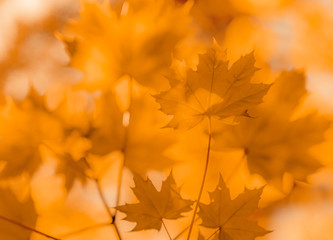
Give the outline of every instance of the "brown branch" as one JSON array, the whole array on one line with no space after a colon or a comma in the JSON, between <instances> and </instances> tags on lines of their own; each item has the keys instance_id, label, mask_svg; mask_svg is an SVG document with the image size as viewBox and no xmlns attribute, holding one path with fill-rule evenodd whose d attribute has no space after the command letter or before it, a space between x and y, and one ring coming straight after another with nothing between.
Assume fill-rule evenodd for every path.
<instances>
[{"instance_id":1,"label":"brown branch","mask_svg":"<svg viewBox=\"0 0 333 240\"><path fill-rule=\"evenodd\" d=\"M62 238L66 238L71 236L73 235L80 234L80 233L95 229L96 229L104 227L109 226L112 224L109 222L103 222L105 223L101 223L90 226L74 231L66 233L61 235Z\"/></svg>"},{"instance_id":2,"label":"brown branch","mask_svg":"<svg viewBox=\"0 0 333 240\"><path fill-rule=\"evenodd\" d=\"M236 164L233 168L231 172L227 178L226 177L225 183L227 183L232 179L239 169L246 158L247 154L246 156L246 153L244 153L241 158Z\"/></svg>"},{"instance_id":3,"label":"brown branch","mask_svg":"<svg viewBox=\"0 0 333 240\"><path fill-rule=\"evenodd\" d=\"M131 120L132 116L131 115L132 110L133 94L133 79L134 78L130 77L128 83L128 97L129 101L128 110L127 110L129 114L129 121L127 126L125 126L124 141L122 149L123 156L123 160L119 170L119 174L118 181L117 189L116 206L120 205L119 204L121 192L121 188L123 175L123 170L126 163L127 148L129 139L129 127ZM114 220L116 220L117 214L118 213L117 208L115 211Z\"/></svg>"},{"instance_id":4,"label":"brown branch","mask_svg":"<svg viewBox=\"0 0 333 240\"><path fill-rule=\"evenodd\" d=\"M187 240L191 239L190 238L194 223L199 204L202 194L204 187L205 182L208 170L209 161L210 157L211 142L212 134L212 129L211 131L212 126L211 122L211 118L209 116L209 131L207 151L205 167L202 181L199 193L197 199L193 214L191 222L189 229L189 234L188 232Z\"/></svg>"},{"instance_id":5,"label":"brown branch","mask_svg":"<svg viewBox=\"0 0 333 240\"><path fill-rule=\"evenodd\" d=\"M162 225L164 226L164 230L165 229L168 236L170 240L173 240L166 226L164 221L163 220L162 218L161 222L162 220Z\"/></svg>"},{"instance_id":6,"label":"brown branch","mask_svg":"<svg viewBox=\"0 0 333 240\"><path fill-rule=\"evenodd\" d=\"M190 225L188 226L184 229L174 238L172 239L175 240L176 240L182 236L180 235L183 235L190 227ZM197 217L194 222L197 222L200 218Z\"/></svg>"},{"instance_id":7,"label":"brown branch","mask_svg":"<svg viewBox=\"0 0 333 240\"><path fill-rule=\"evenodd\" d=\"M214 236L220 231L221 234L220 228L217 229L217 230L210 235L207 239L208 240L212 238Z\"/></svg>"},{"instance_id":8,"label":"brown branch","mask_svg":"<svg viewBox=\"0 0 333 240\"><path fill-rule=\"evenodd\" d=\"M43 236L49 238L49 239L58 240L62 240L59 238L54 237L42 232L30 227L16 221L0 215L0 219L1 219L8 222L25 229Z\"/></svg>"},{"instance_id":9,"label":"brown branch","mask_svg":"<svg viewBox=\"0 0 333 240\"><path fill-rule=\"evenodd\" d=\"M102 188L100 184L100 183L99 179L95 178L94 181L96 184L99 195L102 202L106 211L109 216L110 220L111 220L110 223L113 223L113 216L107 203L107 201L103 193Z\"/></svg>"},{"instance_id":10,"label":"brown branch","mask_svg":"<svg viewBox=\"0 0 333 240\"><path fill-rule=\"evenodd\" d=\"M103 204L106 211L109 216L110 220L110 224L112 224L114 226L117 236L120 240L122 239L118 228L115 222L115 215L112 214L110 210L110 207L108 206L106 198L104 194L98 178L95 178L94 180L96 184L97 188L100 198L101 199Z\"/></svg>"}]
</instances>

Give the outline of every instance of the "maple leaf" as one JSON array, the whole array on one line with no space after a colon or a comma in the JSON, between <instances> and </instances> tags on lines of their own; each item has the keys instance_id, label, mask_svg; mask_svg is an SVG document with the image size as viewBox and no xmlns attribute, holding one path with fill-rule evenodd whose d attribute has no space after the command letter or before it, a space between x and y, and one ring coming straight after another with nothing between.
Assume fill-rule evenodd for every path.
<instances>
[{"instance_id":1,"label":"maple leaf","mask_svg":"<svg viewBox=\"0 0 333 240\"><path fill-rule=\"evenodd\" d=\"M306 94L304 74L296 71L282 73L268 93L264 104L254 109L258 117L254 119L242 119L238 126L226 126L215 139L214 148L219 149L223 148L238 149L243 149L247 159L249 169L251 173L257 173L261 175L268 181L278 187L281 186L283 174L286 172L292 173L297 180L305 180L307 175L317 170L321 165L316 159L309 154L309 148L324 141L324 132L329 128L329 121L325 118L315 113L312 113L294 120L291 119L296 107L298 106L301 98Z\"/></svg>"},{"instance_id":2,"label":"maple leaf","mask_svg":"<svg viewBox=\"0 0 333 240\"><path fill-rule=\"evenodd\" d=\"M113 151L120 150L123 148L125 139L125 129L122 122L123 120L123 113L120 109L116 101L114 93L108 92L103 94L100 98L96 100L96 109L93 114L91 119L91 123L92 127L87 137L91 139L92 145L91 152L96 154L103 155L107 154Z\"/></svg>"},{"instance_id":3,"label":"maple leaf","mask_svg":"<svg viewBox=\"0 0 333 240\"><path fill-rule=\"evenodd\" d=\"M105 93L97 102L96 111L92 123L93 127L90 138L92 142L92 147L91 152L95 154L104 155L114 151L122 151L125 155L125 166L134 172L143 173L150 169L161 170L171 166L175 161L165 155L165 151L171 146L175 139L174 135L169 135L167 131L159 128L156 123L157 116L150 111L156 103L152 107L152 98L141 97L132 101L131 114L131 122L127 129L128 133L127 139L125 141L125 128L122 123L124 112L120 110L113 94L109 93Z\"/></svg>"},{"instance_id":4,"label":"maple leaf","mask_svg":"<svg viewBox=\"0 0 333 240\"><path fill-rule=\"evenodd\" d=\"M12 191L8 189L0 188L0 235L1 239L11 240L15 240L30 239L31 231L22 228L14 224L4 220L1 216L6 218L33 228L35 227L37 219L37 214L34 205L33 201L30 196L22 202L20 202Z\"/></svg>"},{"instance_id":5,"label":"maple leaf","mask_svg":"<svg viewBox=\"0 0 333 240\"><path fill-rule=\"evenodd\" d=\"M82 71L85 74L81 83L86 88L98 89L102 87L110 86L122 76L127 75L133 77L142 85L156 87L160 87L160 81L156 83L157 76L168 68L171 62L171 54L175 49L178 43L185 38L188 33L186 30L190 21L188 14L190 5L176 7L172 2L164 0L158 1L145 0L135 1L130 0L125 2L123 6L124 10L122 14L117 14L110 6L109 1L86 1L82 1L81 20L70 23L64 33L67 37L62 37L65 43L69 43L69 51L71 55L71 66Z\"/></svg>"},{"instance_id":6,"label":"maple leaf","mask_svg":"<svg viewBox=\"0 0 333 240\"><path fill-rule=\"evenodd\" d=\"M65 189L69 192L73 187L75 182L77 181L84 185L88 182L88 178L90 177L88 173L91 169L85 157L86 155L85 151L82 152L80 148L85 147L83 143L85 139L81 137L77 132L73 131L74 133L69 134L64 137L63 141L60 142L59 146L53 142L44 142L44 144L50 152L57 160L56 174L63 176Z\"/></svg>"},{"instance_id":7,"label":"maple leaf","mask_svg":"<svg viewBox=\"0 0 333 240\"><path fill-rule=\"evenodd\" d=\"M42 92L54 93L54 97L51 101L55 100L58 96L60 89L63 90L78 79L78 74L74 69L70 69L66 64L68 60L59 41L56 37L54 33L58 31L66 24L69 18L73 13L74 7L68 1L65 5L59 6L59 9L53 9L47 14L42 16L37 14L38 24L24 20L20 23L15 23L12 27L17 33L11 40L7 39L3 43L7 50L1 55L0 78L1 91L5 94L0 95L0 102L1 104L4 96L10 96L16 101L22 101L26 96L26 91L36 88ZM64 10L68 11L66 15L58 14ZM51 52L57 53L54 56Z\"/></svg>"},{"instance_id":8,"label":"maple leaf","mask_svg":"<svg viewBox=\"0 0 333 240\"><path fill-rule=\"evenodd\" d=\"M149 169L160 170L160 171L170 167L176 162L166 153L172 146L175 143L177 135L175 133L171 133L170 129L161 129L160 126L159 119L160 115L164 116L163 113L156 111L152 112L151 109L156 109L156 103L150 95L146 97L142 97L132 102L132 107L131 122L128 128L128 143L125 152L126 158L125 165L134 172L141 173L146 173Z\"/></svg>"},{"instance_id":9,"label":"maple leaf","mask_svg":"<svg viewBox=\"0 0 333 240\"><path fill-rule=\"evenodd\" d=\"M258 203L263 190L263 188L251 190L245 189L246 190L234 199L231 199L229 190L226 185L221 175L220 176L219 183L215 190L210 193L210 204L199 203L200 210L198 214L202 221L201 225L205 227L219 229L219 239L222 240L228 239L229 240L236 240L240 239L245 240L253 240L258 236L263 236L269 232L261 227L254 221L249 218L255 213L258 208Z\"/></svg>"},{"instance_id":10,"label":"maple leaf","mask_svg":"<svg viewBox=\"0 0 333 240\"><path fill-rule=\"evenodd\" d=\"M27 173L31 177L37 170L42 161L39 151L39 146L44 140L51 139L59 139L61 135L60 124L46 113L44 108L41 104L41 100L33 90L30 94L23 102L15 103L9 100L7 107L3 109L0 114L0 121L2 126L0 129L0 134L1 138L0 143L0 161L4 161L5 165L1 172L0 176L4 178L9 178L18 176L23 173Z\"/></svg>"},{"instance_id":11,"label":"maple leaf","mask_svg":"<svg viewBox=\"0 0 333 240\"><path fill-rule=\"evenodd\" d=\"M24 111L22 111L13 104L10 110L9 117L3 113L1 117L1 122L2 126L7 126L1 128L1 136L0 159L6 163L4 168L1 172L1 177L8 178L17 176L25 172L27 172L32 175L38 168L41 162L39 150L40 139L33 129L37 126L32 121L31 116ZM30 124L30 129L25 128Z\"/></svg>"},{"instance_id":12,"label":"maple leaf","mask_svg":"<svg viewBox=\"0 0 333 240\"><path fill-rule=\"evenodd\" d=\"M87 182L86 175L89 170L87 163L83 159L89 160L90 154L104 156L114 151L119 151L126 155L124 165L134 172L145 173L150 169L161 170L171 166L175 161L165 155L165 152L174 141L175 135L170 136L166 133L166 129L160 129L156 122L157 116L151 113L152 104L157 105L150 96L137 98L132 103L131 123L126 130L123 124L123 117L124 113L120 108L113 92L105 91L100 96L95 98L93 111L88 112L84 103L81 110L77 101L86 102L85 98L73 99L69 96L59 106L53 114L55 118L59 120L63 127L63 139L59 142L52 142L49 144L58 161L57 171L56 172L64 177L66 190L70 191L76 180L84 184ZM74 105L75 111L71 109L70 105ZM127 139L125 140L126 131L128 131Z\"/></svg>"},{"instance_id":13,"label":"maple leaf","mask_svg":"<svg viewBox=\"0 0 333 240\"><path fill-rule=\"evenodd\" d=\"M135 187L132 189L134 193L139 201L137 204L127 204L117 207L118 210L127 214L125 220L138 223L132 231L137 231L151 229L160 230L164 219L177 219L182 217L181 213L187 212L191 210L192 201L183 199L180 194L180 188L177 187L171 172L167 179L162 184L161 191L157 191L149 178L145 180L140 176L136 174L134 176Z\"/></svg>"},{"instance_id":14,"label":"maple leaf","mask_svg":"<svg viewBox=\"0 0 333 240\"><path fill-rule=\"evenodd\" d=\"M89 168L84 158L82 158L77 161L72 158L69 154L66 154L66 155L60 158L58 164L56 171L57 174L60 174L64 176L65 182L65 187L67 191L69 191L73 188L75 181L79 181L83 185L87 184L88 179L86 174L85 173Z\"/></svg>"},{"instance_id":15,"label":"maple leaf","mask_svg":"<svg viewBox=\"0 0 333 240\"><path fill-rule=\"evenodd\" d=\"M247 110L252 107L262 102L262 98L271 86L267 84L253 84L250 81L257 69L254 65L255 61L253 52L242 57L233 64L229 70L228 65L228 61L223 60L224 55L217 45L207 51L207 53L199 56L199 63L196 71L188 68L185 79L178 75L177 81L174 73L170 80L171 88L167 91L154 96L161 107L161 111L169 115L173 115L173 117L166 127L176 128L191 128L197 125L206 117L214 117L220 119L225 119L238 116L247 116Z\"/></svg>"},{"instance_id":16,"label":"maple leaf","mask_svg":"<svg viewBox=\"0 0 333 240\"><path fill-rule=\"evenodd\" d=\"M233 1L229 0L196 0L191 11L191 14L196 22L200 25L201 29L205 31L204 34L208 34L213 36L217 39L223 39L226 30L229 25L235 18L240 17L246 15L236 7L234 6Z\"/></svg>"},{"instance_id":17,"label":"maple leaf","mask_svg":"<svg viewBox=\"0 0 333 240\"><path fill-rule=\"evenodd\" d=\"M57 163L56 174L61 175L64 179L65 187L67 191L71 190L76 180L77 180L84 185L87 181L86 173L89 169L85 159L91 146L90 141L85 136L89 130L91 113L88 110L92 102L92 98L89 93L81 91L68 91L62 100L55 109L48 109L43 99L36 99L34 106L39 109L48 117L48 121L56 122L59 127L59 136L56 138L42 138L42 145L45 146L49 154L57 159Z\"/></svg>"},{"instance_id":18,"label":"maple leaf","mask_svg":"<svg viewBox=\"0 0 333 240\"><path fill-rule=\"evenodd\" d=\"M6 161L5 166L1 173L1 177L6 178L15 177L23 173L28 173L30 177L36 172L42 162L39 149L41 145L47 146L58 159L58 164L56 173L64 176L65 182L65 186L68 191L73 187L75 180L79 180L84 185L87 180L84 174L87 169L87 165L82 160L80 155L77 160L73 154L77 147L73 143L78 142L79 136L72 130L72 126L69 126L64 119L60 118L57 112L52 112L47 106L44 97L32 89L24 101L10 104L9 112L4 111L2 120L8 122L7 128L0 131L3 135L2 144L0 148L0 160ZM55 145L61 145L60 147Z\"/></svg>"}]
</instances>

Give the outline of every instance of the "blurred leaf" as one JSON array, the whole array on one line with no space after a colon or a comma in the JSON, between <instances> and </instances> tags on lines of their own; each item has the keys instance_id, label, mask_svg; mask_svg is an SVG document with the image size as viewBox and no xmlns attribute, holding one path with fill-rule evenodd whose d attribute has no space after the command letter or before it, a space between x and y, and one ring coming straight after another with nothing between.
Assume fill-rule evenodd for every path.
<instances>
[{"instance_id":1,"label":"blurred leaf","mask_svg":"<svg viewBox=\"0 0 333 240\"><path fill-rule=\"evenodd\" d=\"M199 24L202 29L204 34L211 36L213 36L218 39L223 39L226 30L228 26L233 20L233 19L241 16L245 14L235 7L232 0L196 0L192 9L191 14L196 22Z\"/></svg>"},{"instance_id":2,"label":"blurred leaf","mask_svg":"<svg viewBox=\"0 0 333 240\"><path fill-rule=\"evenodd\" d=\"M77 180L83 184L83 185L87 183L88 179L86 173L86 171L90 169L89 168L85 159L83 158L82 158L77 161L72 158L68 153L64 156L59 158L58 167L57 165L56 173L59 174L63 175L65 180L65 187L67 191L70 191L73 187L76 180Z\"/></svg>"},{"instance_id":3,"label":"blurred leaf","mask_svg":"<svg viewBox=\"0 0 333 240\"><path fill-rule=\"evenodd\" d=\"M81 19L71 23L64 32L64 42L68 43L68 51L72 54L71 63L72 66L84 72L83 84L86 88L97 89L111 85L121 77L127 75L133 77L141 84L152 87L161 87L162 82L156 79L162 79L156 77L167 69L171 63L171 55L178 43L190 32L187 30L189 22L189 3L182 6L176 6L172 2L164 0L158 1L145 0L135 1L126 1L126 11L119 15L109 7L109 1L85 1L82 0Z\"/></svg>"},{"instance_id":4,"label":"blurred leaf","mask_svg":"<svg viewBox=\"0 0 333 240\"><path fill-rule=\"evenodd\" d=\"M0 215L21 224L23 224L29 227L34 228L36 224L37 218L37 214L34 205L33 201L30 196L22 202L20 202L11 190L7 189L0 188ZM30 239L31 231L27 230L7 221L0 218L0 235L1 239L12 240L17 240Z\"/></svg>"},{"instance_id":5,"label":"blurred leaf","mask_svg":"<svg viewBox=\"0 0 333 240\"><path fill-rule=\"evenodd\" d=\"M132 100L131 122L126 131L122 122L124 112L121 111L115 100L113 95L105 94L101 98L97 103L96 117L93 122L93 130L91 135L92 145L91 153L104 155L116 150L123 152L126 158L124 163L131 171L145 174L149 169L162 170L171 166L174 162L172 159L166 156L165 152L175 140L175 136L168 133L168 131L162 130L157 126L156 121L158 117L155 112L151 111L152 107L151 98L142 97ZM128 135L126 140L125 138L126 133Z\"/></svg>"},{"instance_id":6,"label":"blurred leaf","mask_svg":"<svg viewBox=\"0 0 333 240\"><path fill-rule=\"evenodd\" d=\"M60 139L61 135L61 125L51 117L47 113L41 102L42 101L41 97L36 95L36 94L33 90L31 93L23 102L19 103L9 102L7 107L1 110L0 117L1 126L0 131L1 140L0 141L0 160L6 162L5 166L0 175L2 178L9 178L18 176L23 173L27 173L31 176L35 173L41 163L41 159L39 151L39 146L43 141L53 139Z\"/></svg>"},{"instance_id":7,"label":"blurred leaf","mask_svg":"<svg viewBox=\"0 0 333 240\"><path fill-rule=\"evenodd\" d=\"M325 118L315 113L293 120L291 118L300 101L304 96L306 92L305 87L305 80L304 73L292 72L284 72L276 81L271 89L268 93L265 103L255 109L256 118L252 119L242 119L239 126L232 126L222 129L221 134L216 136L215 146L217 149L226 148L242 148L247 157L248 165L251 172L261 174L267 181L281 187L283 174L290 171L297 180L305 180L307 175L317 170L321 165L316 159L309 154L309 148L324 141L324 132L329 128L329 121Z\"/></svg>"},{"instance_id":8,"label":"blurred leaf","mask_svg":"<svg viewBox=\"0 0 333 240\"><path fill-rule=\"evenodd\" d=\"M167 130L159 128L157 120L158 116L151 109L156 105L151 97L140 97L132 100L131 123L127 128L123 124L123 117L124 113L120 108L113 93L109 91L103 93L95 99L94 111L88 113L84 103L80 109L79 104L75 104L77 100L69 97L58 107L57 111L53 113L62 125L64 129L62 142L52 143L51 144L56 152L56 156L59 160L58 164L57 173L64 175L67 190L71 189L76 179L83 183L87 182L84 176L88 169L86 164L80 160L85 159L89 160L89 155L94 154L104 156L113 152L118 151L122 152L125 158L124 165L134 172L145 174L149 170L163 170L171 166L175 162L165 154L168 149L175 140L175 134L169 134ZM75 105L78 111L71 111L70 105ZM81 103L85 101L82 98Z\"/></svg>"}]
</instances>

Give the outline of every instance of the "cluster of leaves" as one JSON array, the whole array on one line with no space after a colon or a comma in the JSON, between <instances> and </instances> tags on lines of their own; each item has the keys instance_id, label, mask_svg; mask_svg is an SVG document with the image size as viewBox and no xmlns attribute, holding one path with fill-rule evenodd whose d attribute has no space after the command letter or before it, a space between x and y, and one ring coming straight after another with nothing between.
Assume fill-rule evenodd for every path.
<instances>
[{"instance_id":1,"label":"cluster of leaves","mask_svg":"<svg viewBox=\"0 0 333 240\"><path fill-rule=\"evenodd\" d=\"M51 239L67 239L57 232L54 236L36 229L38 214L29 190L19 197L10 184L21 179L29 184L49 159L57 159L54 174L62 178L67 193L71 192L79 182L83 188L94 182L109 218L107 225L113 227L118 238L125 239L119 227L123 222L118 216L119 211L126 214L124 220L136 223L132 231L138 231L154 229L160 231L163 227L169 239L178 239L187 233L187 240L197 237L191 230L199 228L197 221L201 222L197 239L237 239L252 240L269 232L258 225L255 215L264 187L245 190L234 199L221 174L216 189L211 193L208 205L200 200L203 194L213 151L222 152L238 149L243 150L250 174L258 174L270 185L282 189L284 175L289 172L296 181L306 181L306 177L321 167L321 163L309 153L309 148L326 140L324 135L330 124L327 118L316 113L295 117L295 112L306 94L304 73L297 71L283 72L272 84L254 78L257 71L255 52L247 53L230 64L226 53L212 37L222 38L225 28L232 19L242 14L227 1L223 12L216 11L204 1L130 0L123 2L121 10L111 7L108 1L87 1L83 0L80 19L67 24L58 36L66 46L70 59L69 66L82 72L82 78L75 84L62 86L60 96L56 101L50 93L42 94L32 88L22 101L16 101L7 96L7 102L1 108L0 151L1 170L0 175L3 185L0 189L0 238L9 240L30 239L32 233ZM177 136L195 128L202 130L208 142L206 158L202 160L202 183L195 199L184 199L171 171L159 192L147 175L150 170L162 172L176 167L176 161L166 152L179 143ZM111 168L106 159L115 152L120 155L119 174L114 191L114 205L105 195L101 182L106 172ZM124 184L124 169L128 169L134 176L133 192L137 199L137 203L121 204L121 191L127 191L128 186ZM207 31L211 43L194 49L188 42L199 37L192 33L194 26L199 27L201 35ZM177 234L168 230L165 220L176 220L185 217L189 226ZM163 127L166 117L168 123ZM215 21L210 21L213 14Z\"/></svg>"}]
</instances>

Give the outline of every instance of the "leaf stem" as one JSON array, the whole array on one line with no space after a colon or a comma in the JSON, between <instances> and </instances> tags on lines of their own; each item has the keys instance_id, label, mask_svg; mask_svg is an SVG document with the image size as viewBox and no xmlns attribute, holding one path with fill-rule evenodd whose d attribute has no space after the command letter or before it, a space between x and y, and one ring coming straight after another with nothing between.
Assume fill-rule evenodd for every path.
<instances>
[{"instance_id":1,"label":"leaf stem","mask_svg":"<svg viewBox=\"0 0 333 240\"><path fill-rule=\"evenodd\" d=\"M123 154L123 160L119 170L118 182L117 189L116 206L118 206L120 201L121 189L123 174L123 170L126 163L127 148L129 139L129 127L131 120L132 116L131 115L132 110L133 94L133 79L131 76L128 81L128 98L129 102L128 105L128 109L127 111L129 115L129 119L126 127L125 125L124 141L122 150ZM116 208L114 216L114 221L116 220L117 214L118 212Z\"/></svg>"},{"instance_id":2,"label":"leaf stem","mask_svg":"<svg viewBox=\"0 0 333 240\"><path fill-rule=\"evenodd\" d=\"M209 236L206 240L209 240L210 239L217 234L220 230L220 228L219 228ZM221 232L220 231L220 233L221 233Z\"/></svg>"},{"instance_id":3,"label":"leaf stem","mask_svg":"<svg viewBox=\"0 0 333 240\"><path fill-rule=\"evenodd\" d=\"M117 225L115 221L114 220L113 224L115 231L119 240L122 240L122 238L120 234L120 232Z\"/></svg>"},{"instance_id":4,"label":"leaf stem","mask_svg":"<svg viewBox=\"0 0 333 240\"><path fill-rule=\"evenodd\" d=\"M163 220L162 218L161 220L163 225L165 230L166 230L166 232L170 240L173 240L168 230L164 221Z\"/></svg>"},{"instance_id":5,"label":"leaf stem","mask_svg":"<svg viewBox=\"0 0 333 240\"><path fill-rule=\"evenodd\" d=\"M50 239L57 240L61 240L61 239L54 237L42 232L30 227L16 221L1 215L0 214L0 219L1 219L8 222L18 226L27 230L31 231L48 238Z\"/></svg>"},{"instance_id":6,"label":"leaf stem","mask_svg":"<svg viewBox=\"0 0 333 240\"><path fill-rule=\"evenodd\" d=\"M112 224L113 222L113 216L107 203L105 196L104 196L100 182L98 178L95 178L94 181L97 187L97 188L100 198L101 199L105 209L110 218Z\"/></svg>"},{"instance_id":7,"label":"leaf stem","mask_svg":"<svg viewBox=\"0 0 333 240\"><path fill-rule=\"evenodd\" d=\"M177 240L180 236L181 238L181 234L182 236L190 227L190 225L189 225L184 229L174 238L173 239L173 240ZM198 217L197 217L194 222L196 222L200 219Z\"/></svg>"},{"instance_id":8,"label":"leaf stem","mask_svg":"<svg viewBox=\"0 0 333 240\"><path fill-rule=\"evenodd\" d=\"M63 234L60 236L63 238L71 237L71 236L75 235L91 230L100 228L108 226L110 226L111 223L109 222L103 222L105 223L100 223L90 226L74 231Z\"/></svg>"},{"instance_id":9,"label":"leaf stem","mask_svg":"<svg viewBox=\"0 0 333 240\"><path fill-rule=\"evenodd\" d=\"M107 212L109 216L110 220L110 224L112 224L113 225L117 235L118 239L122 240L120 233L120 232L115 222L115 215L112 215L112 214L108 205L104 194L101 187L100 182L98 178L95 178L94 180L96 184L98 191L100 197Z\"/></svg>"},{"instance_id":10,"label":"leaf stem","mask_svg":"<svg viewBox=\"0 0 333 240\"><path fill-rule=\"evenodd\" d=\"M199 193L197 199L193 214L191 222L189 229L189 234L188 232L187 240L191 239L190 238L194 223L200 200L201 198L205 183L208 170L209 161L210 157L211 144L212 132L212 128L211 119L209 116L209 130L208 135L209 133L208 139L208 143L206 159L205 167L202 181Z\"/></svg>"},{"instance_id":11,"label":"leaf stem","mask_svg":"<svg viewBox=\"0 0 333 240\"><path fill-rule=\"evenodd\" d=\"M241 158L236 164L227 178L226 177L225 183L227 183L233 178L237 171L239 169L243 162L246 158L246 153L244 153Z\"/></svg>"},{"instance_id":12,"label":"leaf stem","mask_svg":"<svg viewBox=\"0 0 333 240\"><path fill-rule=\"evenodd\" d=\"M114 227L117 235L120 240L122 239L118 228L115 222L115 216L113 215L112 214L109 207L107 203L107 201L102 189L100 182L100 180L95 176L91 177L84 173L86 172L81 171L78 169L74 168L70 165L67 166L69 166L73 169L80 173L88 179L89 179L95 182L101 200L108 214L110 219L110 223L108 224L113 224ZM50 149L56 156L61 157L62 157L62 155L56 152L51 146L44 142L44 145ZM86 160L85 163L90 170L92 170L91 166Z\"/></svg>"},{"instance_id":13,"label":"leaf stem","mask_svg":"<svg viewBox=\"0 0 333 240\"><path fill-rule=\"evenodd\" d=\"M119 232L118 228L115 223L115 219L110 210L110 207L108 206L106 198L103 192L102 187L98 178L99 177L93 177L92 179L95 183L101 200L107 213L109 216L110 220L110 224L114 226L116 232L118 237L120 240L122 239ZM86 160L85 162L88 167L88 168L92 170L91 166Z\"/></svg>"}]
</instances>

